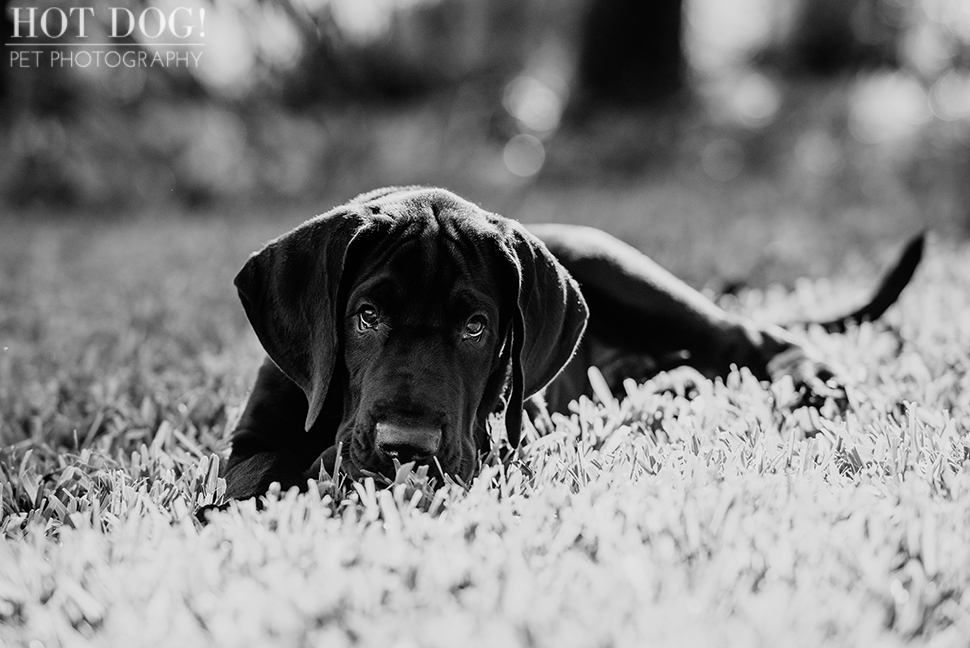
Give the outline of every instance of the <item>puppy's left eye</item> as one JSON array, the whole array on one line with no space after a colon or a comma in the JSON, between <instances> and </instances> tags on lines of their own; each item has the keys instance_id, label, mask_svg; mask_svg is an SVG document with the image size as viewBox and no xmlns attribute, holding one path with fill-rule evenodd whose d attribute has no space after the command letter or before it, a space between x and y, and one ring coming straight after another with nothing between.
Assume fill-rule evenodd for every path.
<instances>
[{"instance_id":1,"label":"puppy's left eye","mask_svg":"<svg viewBox=\"0 0 970 648\"><path fill-rule=\"evenodd\" d=\"M486 329L486 321L484 317L480 315L473 316L466 322L463 333L463 337L467 339L475 339L480 337Z\"/></svg>"},{"instance_id":2,"label":"puppy's left eye","mask_svg":"<svg viewBox=\"0 0 970 648\"><path fill-rule=\"evenodd\" d=\"M368 304L366 304L358 310L357 316L361 327L366 328L374 328L380 323L380 315L376 308Z\"/></svg>"}]
</instances>

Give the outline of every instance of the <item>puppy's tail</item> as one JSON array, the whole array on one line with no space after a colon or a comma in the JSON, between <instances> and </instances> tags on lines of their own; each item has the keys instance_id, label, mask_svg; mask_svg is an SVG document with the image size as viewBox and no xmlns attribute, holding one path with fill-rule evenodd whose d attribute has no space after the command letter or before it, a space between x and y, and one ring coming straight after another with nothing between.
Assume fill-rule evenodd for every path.
<instances>
[{"instance_id":1,"label":"puppy's tail","mask_svg":"<svg viewBox=\"0 0 970 648\"><path fill-rule=\"evenodd\" d=\"M844 333L849 325L878 319L897 299L912 278L922 258L925 245L926 231L924 230L913 237L906 245L895 265L886 273L879 286L868 303L851 313L829 321L804 323L821 326L828 333Z\"/></svg>"}]
</instances>

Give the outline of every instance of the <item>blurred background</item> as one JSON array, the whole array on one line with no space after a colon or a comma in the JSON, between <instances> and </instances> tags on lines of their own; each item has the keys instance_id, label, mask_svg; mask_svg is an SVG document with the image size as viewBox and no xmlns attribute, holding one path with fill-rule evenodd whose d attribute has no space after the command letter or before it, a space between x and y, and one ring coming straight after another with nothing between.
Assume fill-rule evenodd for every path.
<instances>
[{"instance_id":1,"label":"blurred background","mask_svg":"<svg viewBox=\"0 0 970 648\"><path fill-rule=\"evenodd\" d=\"M0 78L0 445L100 448L112 456L148 444L164 423L184 432L196 457L223 448L262 356L231 283L250 251L311 216L379 185L421 183L448 187L493 211L527 222L556 221L596 225L627 240L725 306L770 321L823 318L858 305L907 237L929 226L939 239L964 240L970 227L970 0L76 0L3 0ZM197 30L191 37L145 39L139 29L109 51L201 57L198 66L143 67L80 65L110 37L110 8L154 16L175 12ZM72 54L75 65L11 65L17 7L92 8L85 38L36 36L34 50ZM930 247L937 279L906 292L927 339L951 339L940 331L959 311L938 304L944 294L961 304L963 244ZM939 342L932 375L948 372L960 353ZM848 345L892 355L894 347L864 336ZM857 371L870 364L843 350L835 352ZM893 309L886 321L903 322L903 309Z\"/></svg>"},{"instance_id":2,"label":"blurred background","mask_svg":"<svg viewBox=\"0 0 970 648\"><path fill-rule=\"evenodd\" d=\"M77 5L96 7L86 42L104 41L108 6L205 9L204 34L190 50L202 54L198 67L0 66L0 209L20 222L181 217L278 219L287 225L380 185L420 183L448 187L494 211L525 221L555 220L599 225L630 241L696 283L767 280L824 272L849 249L869 249L879 241L896 243L924 226L957 238L970 230L970 0L466 0L157 0L91 0ZM13 42L13 7L32 6L26 1L2 0L4 46ZM151 53L172 50L134 32L127 45Z\"/></svg>"}]
</instances>

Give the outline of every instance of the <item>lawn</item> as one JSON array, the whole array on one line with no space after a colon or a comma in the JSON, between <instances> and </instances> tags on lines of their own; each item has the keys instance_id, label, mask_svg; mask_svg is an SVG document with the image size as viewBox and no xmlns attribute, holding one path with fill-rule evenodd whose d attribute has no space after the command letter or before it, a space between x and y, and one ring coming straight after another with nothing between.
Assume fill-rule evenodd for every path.
<instances>
[{"instance_id":1,"label":"lawn","mask_svg":"<svg viewBox=\"0 0 970 648\"><path fill-rule=\"evenodd\" d=\"M808 334L849 378L849 414L790 408L791 384L761 385L743 371L682 396L656 383L628 386L628 398L583 401L546 436L533 439L510 465L488 467L471 483L430 491L419 475L388 488L326 480L305 493L271 493L260 512L252 501L233 505L201 526L192 512L219 496L218 465L262 355L237 302L230 280L250 250L298 222L306 213L286 209L276 217L145 217L128 221L4 220L0 253L0 646L469 646L967 646L970 641L970 246L934 239L914 283L882 321L832 337L811 329ZM741 293L724 305L764 319L792 319L854 303L897 248L887 239L859 254L845 240L833 246L817 228L807 224L786 238L778 275L788 278L794 269L816 279ZM740 261L765 236L763 223L719 231L696 224L653 228L653 241L691 239L657 256L701 285L723 269L771 274L774 266ZM825 268L782 265L793 258L825 258ZM635 211L636 195L623 208Z\"/></svg>"}]
</instances>

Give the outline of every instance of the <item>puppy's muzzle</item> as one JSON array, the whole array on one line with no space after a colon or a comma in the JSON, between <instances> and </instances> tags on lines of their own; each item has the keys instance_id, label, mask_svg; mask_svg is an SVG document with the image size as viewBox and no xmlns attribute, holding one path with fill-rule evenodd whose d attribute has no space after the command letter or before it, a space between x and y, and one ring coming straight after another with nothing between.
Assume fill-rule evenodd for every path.
<instances>
[{"instance_id":1,"label":"puppy's muzzle","mask_svg":"<svg viewBox=\"0 0 970 648\"><path fill-rule=\"evenodd\" d=\"M389 460L394 458L403 463L415 460L428 459L437 453L441 443L442 435L442 428L424 424L415 424L382 420L377 423L375 429L375 445L378 452L384 458Z\"/></svg>"}]
</instances>

